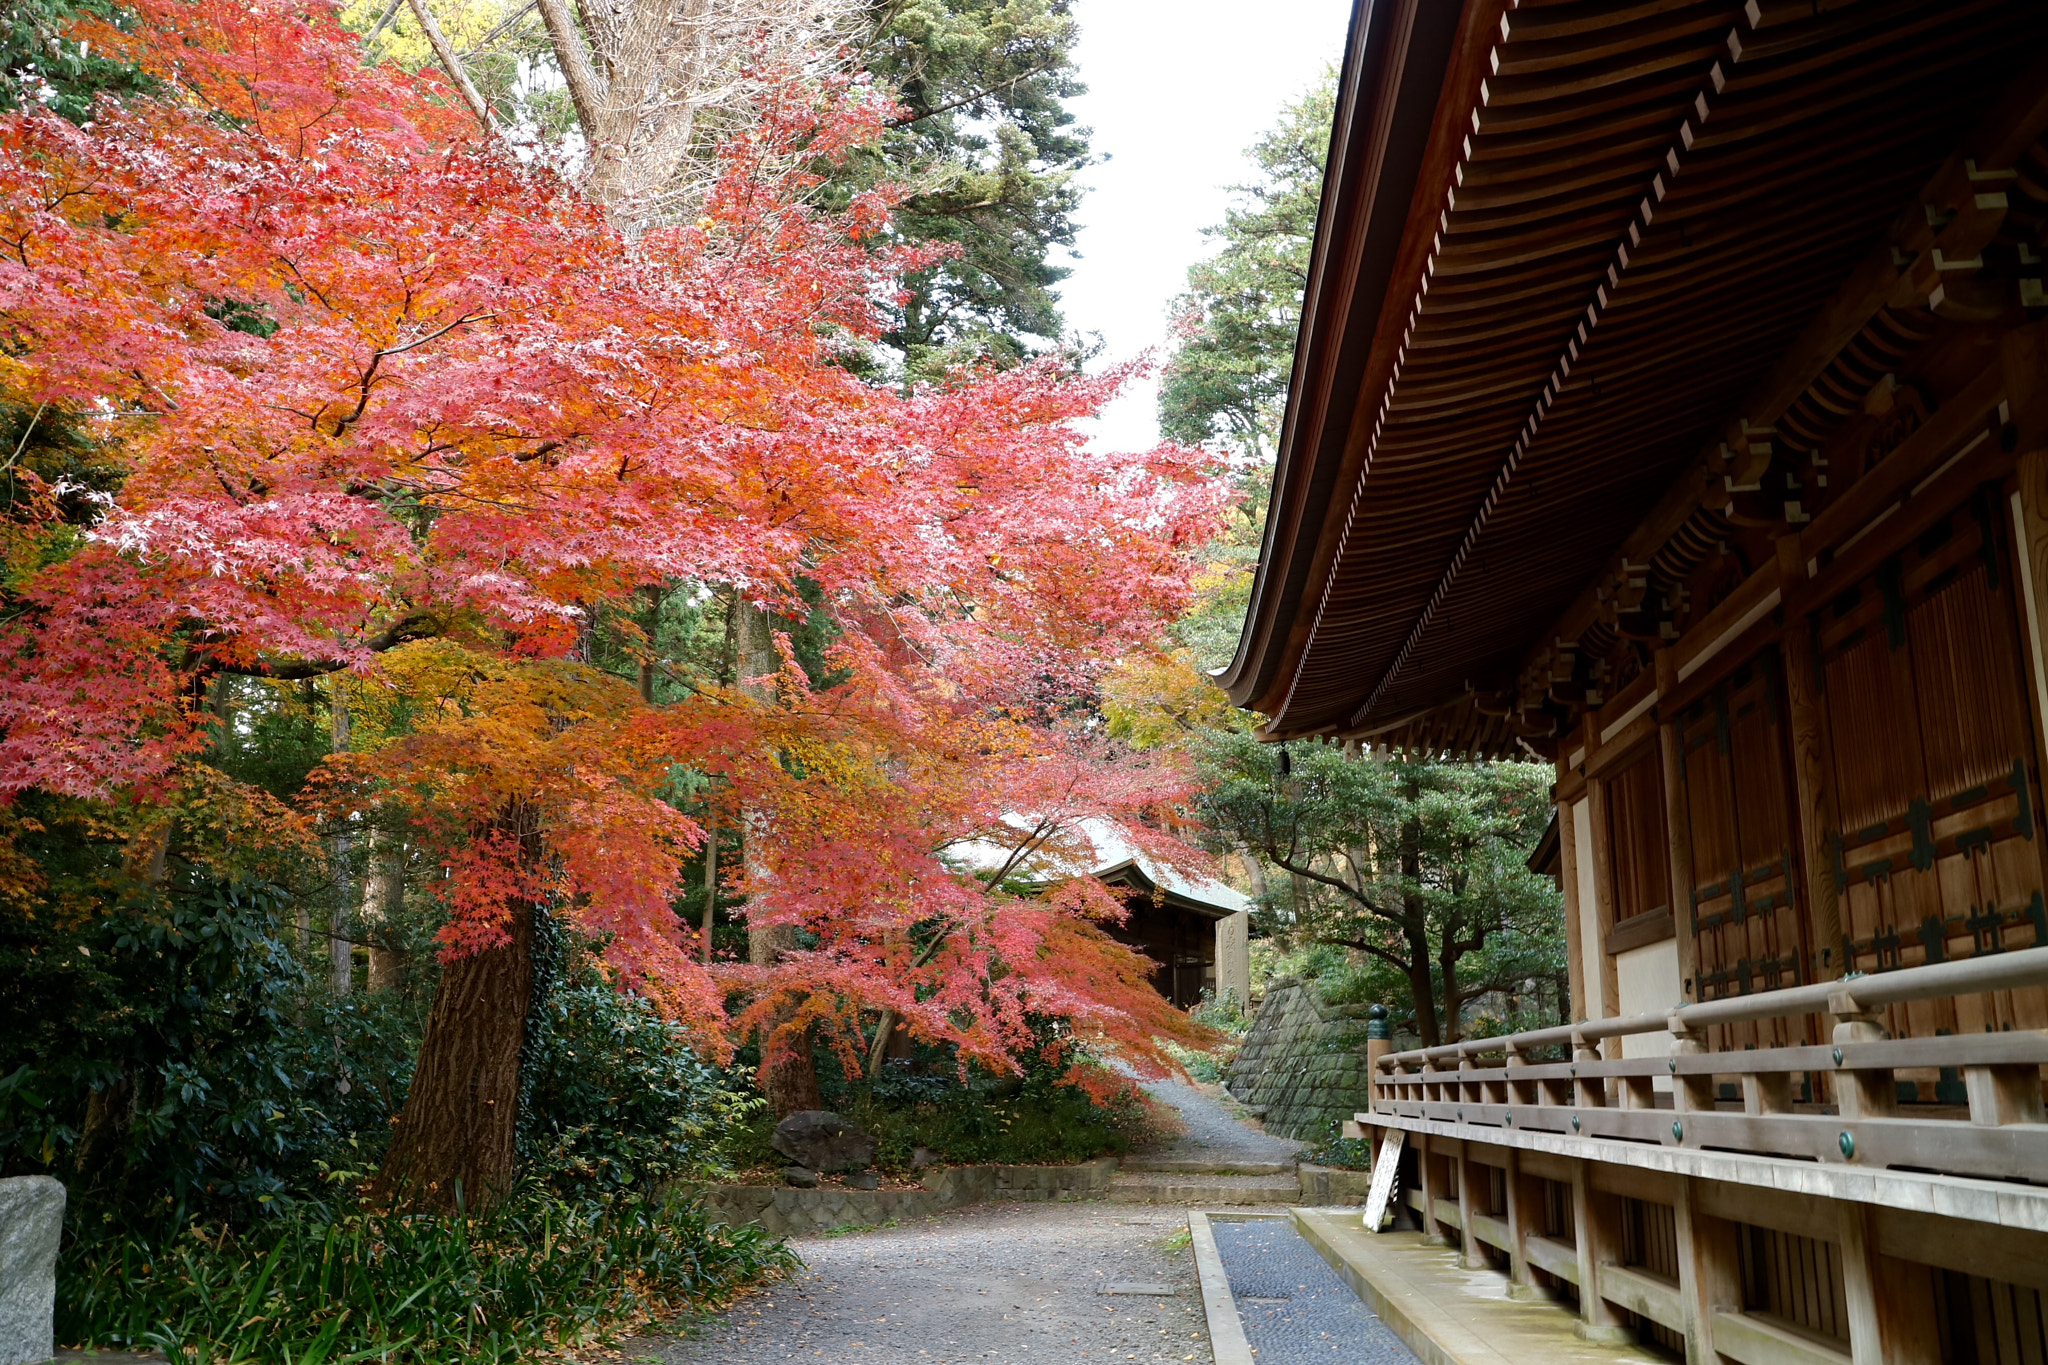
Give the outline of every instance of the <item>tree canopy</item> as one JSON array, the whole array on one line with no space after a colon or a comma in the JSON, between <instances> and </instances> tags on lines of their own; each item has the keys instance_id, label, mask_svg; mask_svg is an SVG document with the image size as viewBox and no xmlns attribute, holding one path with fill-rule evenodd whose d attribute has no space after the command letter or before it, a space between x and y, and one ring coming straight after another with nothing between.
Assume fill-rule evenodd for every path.
<instances>
[{"instance_id":1,"label":"tree canopy","mask_svg":"<svg viewBox=\"0 0 2048 1365\"><path fill-rule=\"evenodd\" d=\"M1556 934L1557 890L1548 878L1531 871L1525 861L1549 818L1549 772L1540 765L1516 763L1458 764L1352 754L1332 745L1276 746L1240 734L1216 734L1201 744L1201 808L1214 830L1286 874L1292 894L1269 910L1285 933L1301 941L1348 948L1392 969L1413 1010L1412 1026L1427 1046L1458 1039L1465 1007L1486 995L1535 996L1538 982L1560 977L1564 963Z\"/></svg>"},{"instance_id":2,"label":"tree canopy","mask_svg":"<svg viewBox=\"0 0 2048 1365\"><path fill-rule=\"evenodd\" d=\"M1180 338L1163 371L1159 398L1160 428L1168 438L1190 444L1220 442L1256 466L1270 462L1278 439L1321 195L1335 96L1333 71L1312 91L1283 108L1278 122L1250 146L1249 155L1259 169L1259 179L1234 188L1240 202L1228 210L1223 223L1207 231L1217 250L1189 269L1189 288L1174 305Z\"/></svg>"},{"instance_id":3,"label":"tree canopy","mask_svg":"<svg viewBox=\"0 0 2048 1365\"><path fill-rule=\"evenodd\" d=\"M841 360L884 339L901 285L946 257L891 230L902 192L882 184L833 207L824 183L902 115L873 85L838 73L785 72L720 148L696 218L670 224L588 162L576 184L493 134L445 72L363 63L360 40L320 7L141 0L131 30L89 30L157 88L80 126L32 106L0 118L0 311L10 339L0 397L32 426L73 433L99 465L82 486L70 445L24 440L12 471L8 610L0 622L0 792L68 798L122 814L145 881L203 817L179 792L241 787L207 759L246 693L221 678L324 694L333 745L293 807L263 806L242 823L348 830L395 818L436 861L444 963L523 962L537 905L595 936L614 978L693 1024L713 1051L770 1017L858 1053L877 1009L998 1068L1043 1041L1036 1016L1115 1043L1140 1067L1192 1027L1145 986L1148 964L1103 931L1124 908L1086 878L1041 898L986 883L948 857L964 840L1005 837L1021 811L1057 842L1097 815L1125 822L1159 862L1198 865L1198 852L1154 828L1187 791L1183 764L1106 745L1063 724L1109 661L1155 635L1188 600L1186 548L1212 536L1227 497L1208 455L1171 446L1127 455L1093 451L1073 426L1114 392L1055 356L877 386ZM787 926L791 947L768 962L705 964L697 929L675 915L684 870L711 819L746 832L746 858L723 870L752 924ZM771 629L725 681L673 667L662 613L719 593L773 623L822 622L816 634ZM508 1025L512 1074L530 974L472 981ZM431 1089L434 1019L414 1098ZM683 679L655 705L654 676Z\"/></svg>"}]
</instances>

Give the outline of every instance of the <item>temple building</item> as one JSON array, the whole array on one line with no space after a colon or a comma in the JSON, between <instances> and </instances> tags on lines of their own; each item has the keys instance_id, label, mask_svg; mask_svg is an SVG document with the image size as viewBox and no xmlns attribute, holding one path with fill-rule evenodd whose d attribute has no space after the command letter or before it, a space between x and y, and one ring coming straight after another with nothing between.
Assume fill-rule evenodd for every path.
<instances>
[{"instance_id":1,"label":"temple building","mask_svg":"<svg viewBox=\"0 0 2048 1365\"><path fill-rule=\"evenodd\" d=\"M1364 1132L1401 1135L1404 1218L1579 1317L1583 1336L1633 1339L1693 1362L2018 1365L2048 1359L2047 941L2041 780L2048 747L2048 5L2036 0L1357 0L1262 556L1239 654L1219 680L1276 738L1356 741L1364 751L1553 763L1574 1024L1380 1057Z\"/></svg>"}]
</instances>

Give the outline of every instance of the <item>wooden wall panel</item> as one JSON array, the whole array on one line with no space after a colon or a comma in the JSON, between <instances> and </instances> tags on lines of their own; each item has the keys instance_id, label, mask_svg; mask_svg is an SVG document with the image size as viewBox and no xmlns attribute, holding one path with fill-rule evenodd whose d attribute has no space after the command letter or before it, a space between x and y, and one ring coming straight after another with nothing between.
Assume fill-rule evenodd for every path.
<instances>
[{"instance_id":1,"label":"wooden wall panel","mask_svg":"<svg viewBox=\"0 0 2048 1365\"><path fill-rule=\"evenodd\" d=\"M2040 792L2021 625L2001 493L1987 487L1814 614L1814 627L1837 820L1828 833L1851 967L1877 971L2048 943L2039 824ZM1895 1006L1886 1022L1896 1036L2041 1027L2048 1023L2048 992L2035 990ZM1913 1099L1961 1102L1958 1077L1903 1075Z\"/></svg>"},{"instance_id":2,"label":"wooden wall panel","mask_svg":"<svg viewBox=\"0 0 2048 1365\"><path fill-rule=\"evenodd\" d=\"M1693 936L1697 978L1694 997L1705 1001L1812 981L1810 938L1802 909L1802 878L1792 817L1790 750L1782 674L1775 650L1744 663L1679 716L1677 721L1687 794L1693 882L1681 911L1681 931ZM1715 1049L1793 1045L1813 1040L1807 1020L1789 1020L1716 1027L1708 1044Z\"/></svg>"},{"instance_id":3,"label":"wooden wall panel","mask_svg":"<svg viewBox=\"0 0 2048 1365\"><path fill-rule=\"evenodd\" d=\"M1657 750L1651 748L1606 780L1615 922L1669 907L1670 883L1662 772Z\"/></svg>"}]
</instances>

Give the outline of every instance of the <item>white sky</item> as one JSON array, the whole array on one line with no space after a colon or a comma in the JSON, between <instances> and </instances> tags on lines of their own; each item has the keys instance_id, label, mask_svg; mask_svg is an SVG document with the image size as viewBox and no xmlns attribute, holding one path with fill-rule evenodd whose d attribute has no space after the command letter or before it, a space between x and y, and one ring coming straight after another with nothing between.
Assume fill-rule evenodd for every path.
<instances>
[{"instance_id":1,"label":"white sky","mask_svg":"<svg viewBox=\"0 0 2048 1365\"><path fill-rule=\"evenodd\" d=\"M1097 332L1106 344L1104 363L1164 347L1167 303L1185 287L1186 268L1207 253L1201 229L1220 223L1229 198L1223 187L1254 177L1243 149L1276 120L1280 107L1306 90L1325 67L1341 60L1351 0L1077 0L1079 74L1091 93L1072 103L1080 124L1094 129L1093 148L1112 159L1087 171L1074 272L1060 287L1067 322L1078 333ZM1145 449L1157 441L1155 381L1132 384L1104 413L1093 438L1108 449Z\"/></svg>"}]
</instances>

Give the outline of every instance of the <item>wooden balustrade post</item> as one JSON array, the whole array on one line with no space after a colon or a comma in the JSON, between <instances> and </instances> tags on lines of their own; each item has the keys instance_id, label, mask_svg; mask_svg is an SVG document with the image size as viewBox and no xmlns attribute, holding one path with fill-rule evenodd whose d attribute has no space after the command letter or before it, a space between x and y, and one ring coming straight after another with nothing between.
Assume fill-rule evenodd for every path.
<instances>
[{"instance_id":1,"label":"wooden balustrade post","mask_svg":"<svg viewBox=\"0 0 2048 1365\"><path fill-rule=\"evenodd\" d=\"M1894 1074L1889 1068L1833 1072L1830 1081L1839 1115L1844 1120L1885 1116L1895 1112L1897 1090ZM1833 1030L1833 1042L1837 1047L1885 1040L1888 1034L1879 1021L1882 1013L1866 1009L1846 990L1837 990L1830 993L1829 1011L1836 1021Z\"/></svg>"},{"instance_id":2,"label":"wooden balustrade post","mask_svg":"<svg viewBox=\"0 0 2048 1365\"><path fill-rule=\"evenodd\" d=\"M1579 1275L1580 1321L1576 1329L1579 1336L1592 1342L1619 1343L1632 1341L1632 1334L1619 1313L1600 1293L1600 1272L1603 1265L1619 1263L1622 1252L1620 1197L1595 1189L1592 1183L1593 1162L1576 1158L1571 1163L1574 1235Z\"/></svg>"},{"instance_id":3,"label":"wooden balustrade post","mask_svg":"<svg viewBox=\"0 0 2048 1365\"><path fill-rule=\"evenodd\" d=\"M2044 1113L2043 1094L2038 1066L1970 1066L1963 1069L1971 1122L1976 1125L1991 1126L2048 1122L2048 1113Z\"/></svg>"},{"instance_id":4,"label":"wooden balustrade post","mask_svg":"<svg viewBox=\"0 0 2048 1365\"><path fill-rule=\"evenodd\" d=\"M1716 1078L1713 1074L1673 1073L1673 1107L1676 1112L1713 1111L1716 1101ZM1687 1026L1680 1015L1672 1013L1668 1026L1673 1038L1672 1052L1673 1058L1703 1055L1707 1050L1703 1035Z\"/></svg>"},{"instance_id":5,"label":"wooden balustrade post","mask_svg":"<svg viewBox=\"0 0 2048 1365\"><path fill-rule=\"evenodd\" d=\"M1420 1224L1426 1244L1436 1246L1447 1245L1448 1241L1437 1218L1437 1200L1445 1195L1439 1185L1437 1168L1438 1154L1436 1145L1427 1134L1416 1133L1411 1139L1416 1149L1419 1177L1418 1183L1423 1197L1423 1209Z\"/></svg>"},{"instance_id":6,"label":"wooden balustrade post","mask_svg":"<svg viewBox=\"0 0 2048 1365\"><path fill-rule=\"evenodd\" d=\"M1573 1103L1579 1107L1607 1107L1607 1097L1604 1077L1586 1074L1584 1070L1602 1061L1597 1044L1585 1038L1584 1034L1574 1031L1572 1043L1573 1086Z\"/></svg>"},{"instance_id":7,"label":"wooden balustrade post","mask_svg":"<svg viewBox=\"0 0 2048 1365\"><path fill-rule=\"evenodd\" d=\"M1366 1048L1367 1070L1367 1109L1375 1109L1379 1098L1379 1081L1382 1059L1392 1052L1390 1023L1385 1005L1374 1004L1369 1013Z\"/></svg>"},{"instance_id":8,"label":"wooden balustrade post","mask_svg":"<svg viewBox=\"0 0 2048 1365\"><path fill-rule=\"evenodd\" d=\"M1775 1073L1751 1073L1741 1076L1741 1086L1745 1113L1756 1115L1788 1114L1793 1112L1792 1074L1779 1072Z\"/></svg>"},{"instance_id":9,"label":"wooden balustrade post","mask_svg":"<svg viewBox=\"0 0 2048 1365\"><path fill-rule=\"evenodd\" d=\"M1674 1204L1681 1304L1686 1324L1686 1365L1723 1365L1713 1346L1714 1314L1717 1309L1740 1310L1742 1303L1737 1225L1704 1213L1699 1204L1695 1180L1680 1175Z\"/></svg>"},{"instance_id":10,"label":"wooden balustrade post","mask_svg":"<svg viewBox=\"0 0 2048 1365\"><path fill-rule=\"evenodd\" d=\"M1846 1312L1853 1365L1941 1365L1943 1358L1937 1327L1933 1268L1880 1254L1868 1204L1844 1201L1837 1205Z\"/></svg>"}]
</instances>

